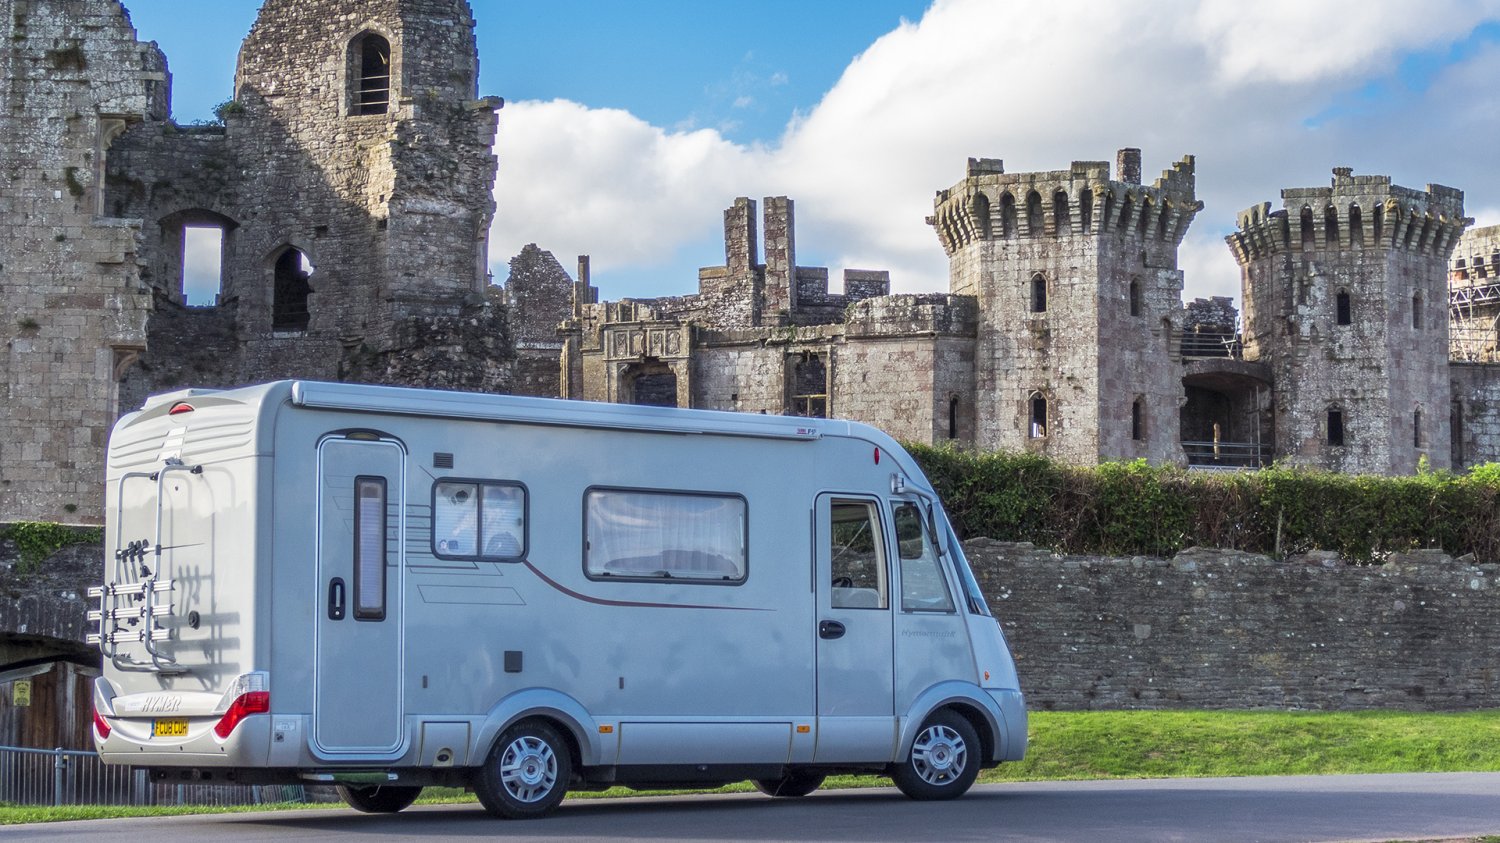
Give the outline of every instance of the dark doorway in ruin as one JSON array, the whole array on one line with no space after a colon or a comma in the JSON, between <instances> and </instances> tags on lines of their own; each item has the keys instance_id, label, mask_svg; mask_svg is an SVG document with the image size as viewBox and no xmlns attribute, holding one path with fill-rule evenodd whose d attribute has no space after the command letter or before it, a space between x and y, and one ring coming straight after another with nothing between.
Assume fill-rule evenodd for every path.
<instances>
[{"instance_id":1,"label":"dark doorway in ruin","mask_svg":"<svg viewBox=\"0 0 1500 843\"><path fill-rule=\"evenodd\" d=\"M1232 469L1265 467L1273 460L1274 418L1269 400L1270 388L1267 381L1246 371L1248 365L1235 361L1204 360L1190 364L1188 374L1183 381L1185 399L1179 412L1180 438L1190 467Z\"/></svg>"},{"instance_id":2,"label":"dark doorway in ruin","mask_svg":"<svg viewBox=\"0 0 1500 843\"><path fill-rule=\"evenodd\" d=\"M651 359L641 363L631 364L624 373L622 381L624 395L630 404L648 406L679 407L677 376L669 365L658 360Z\"/></svg>"},{"instance_id":3,"label":"dark doorway in ruin","mask_svg":"<svg viewBox=\"0 0 1500 843\"><path fill-rule=\"evenodd\" d=\"M788 363L791 392L787 410L788 415L818 418L826 418L828 414L828 400L827 369L823 355L809 352L790 357Z\"/></svg>"},{"instance_id":4,"label":"dark doorway in ruin","mask_svg":"<svg viewBox=\"0 0 1500 843\"><path fill-rule=\"evenodd\" d=\"M309 295L313 292L309 280L313 269L302 252L294 248L287 248L275 262L272 315L272 330L278 332L306 332L310 322Z\"/></svg>"}]
</instances>

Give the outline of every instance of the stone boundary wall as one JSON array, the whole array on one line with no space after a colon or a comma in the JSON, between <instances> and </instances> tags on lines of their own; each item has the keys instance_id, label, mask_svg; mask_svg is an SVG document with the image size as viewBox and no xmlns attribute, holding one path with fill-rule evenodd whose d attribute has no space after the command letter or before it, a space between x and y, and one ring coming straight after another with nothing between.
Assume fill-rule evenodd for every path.
<instances>
[{"instance_id":1,"label":"stone boundary wall","mask_svg":"<svg viewBox=\"0 0 1500 843\"><path fill-rule=\"evenodd\" d=\"M1189 548L1170 560L1057 555L1036 547L978 538L965 543L965 550L1013 649L1029 706L1037 710L1207 708L1467 710L1500 706L1500 564L1471 565L1433 550L1394 555L1382 566L1353 566L1321 551L1283 562L1243 552Z\"/></svg>"},{"instance_id":2,"label":"stone boundary wall","mask_svg":"<svg viewBox=\"0 0 1500 843\"><path fill-rule=\"evenodd\" d=\"M1430 551L1395 556L1384 566L1351 566L1323 552L1280 563L1266 556L1194 547L1170 559L1060 556L1031 545L978 538L965 543L966 553L1014 652L1029 706L1038 710L1201 708L1212 709L1395 709L1425 711L1468 710L1500 706L1500 564L1473 565ZM0 664L48 654L83 653L84 613L91 607L83 592L99 578L99 545L74 545L56 552L37 573L20 575L15 544L0 540Z\"/></svg>"}]
</instances>

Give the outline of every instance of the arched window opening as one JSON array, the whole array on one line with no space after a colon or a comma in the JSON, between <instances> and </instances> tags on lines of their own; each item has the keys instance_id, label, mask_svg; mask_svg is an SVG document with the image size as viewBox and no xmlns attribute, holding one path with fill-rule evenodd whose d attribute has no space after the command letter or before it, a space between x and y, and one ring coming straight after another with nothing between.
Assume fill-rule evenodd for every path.
<instances>
[{"instance_id":1,"label":"arched window opening","mask_svg":"<svg viewBox=\"0 0 1500 843\"><path fill-rule=\"evenodd\" d=\"M1150 228L1150 222L1154 215L1155 205L1149 198L1143 203L1138 221L1137 222L1137 236L1144 240L1148 235Z\"/></svg>"},{"instance_id":2,"label":"arched window opening","mask_svg":"<svg viewBox=\"0 0 1500 843\"><path fill-rule=\"evenodd\" d=\"M1116 207L1115 195L1111 192L1106 194L1103 203L1102 229L1107 232L1114 223L1114 214Z\"/></svg>"},{"instance_id":3,"label":"arched window opening","mask_svg":"<svg viewBox=\"0 0 1500 843\"><path fill-rule=\"evenodd\" d=\"M223 289L223 275L226 228L221 226L187 225L182 229L181 258L181 287L184 303L191 306L216 306Z\"/></svg>"},{"instance_id":4,"label":"arched window opening","mask_svg":"<svg viewBox=\"0 0 1500 843\"><path fill-rule=\"evenodd\" d=\"M1412 328L1419 330L1423 327L1423 317L1422 312L1423 300L1420 293L1415 293L1412 298Z\"/></svg>"},{"instance_id":5,"label":"arched window opening","mask_svg":"<svg viewBox=\"0 0 1500 843\"><path fill-rule=\"evenodd\" d=\"M1315 235L1313 214L1310 207L1304 206L1301 212L1300 219L1300 234L1302 246L1305 250L1315 248Z\"/></svg>"},{"instance_id":6,"label":"arched window opening","mask_svg":"<svg viewBox=\"0 0 1500 843\"><path fill-rule=\"evenodd\" d=\"M1081 192L1080 199L1080 217L1083 233L1092 233L1093 223L1093 206L1094 196L1091 190L1086 189Z\"/></svg>"},{"instance_id":7,"label":"arched window opening","mask_svg":"<svg viewBox=\"0 0 1500 843\"><path fill-rule=\"evenodd\" d=\"M351 59L355 71L354 94L351 112L358 115L376 115L388 113L391 100L392 77L391 68L391 50L389 41L376 33L367 32L360 35L351 43Z\"/></svg>"},{"instance_id":8,"label":"arched window opening","mask_svg":"<svg viewBox=\"0 0 1500 843\"><path fill-rule=\"evenodd\" d=\"M1344 418L1341 409L1329 409L1327 413L1327 444L1331 446L1343 446L1345 442Z\"/></svg>"},{"instance_id":9,"label":"arched window opening","mask_svg":"<svg viewBox=\"0 0 1500 843\"><path fill-rule=\"evenodd\" d=\"M1045 438L1048 434L1048 412L1047 399L1043 393L1038 391L1032 393L1029 399L1029 417L1028 438Z\"/></svg>"},{"instance_id":10,"label":"arched window opening","mask_svg":"<svg viewBox=\"0 0 1500 843\"><path fill-rule=\"evenodd\" d=\"M1045 277L1040 273L1036 273L1031 280L1031 290L1030 309L1032 313L1045 313L1047 309L1047 283Z\"/></svg>"},{"instance_id":11,"label":"arched window opening","mask_svg":"<svg viewBox=\"0 0 1500 843\"><path fill-rule=\"evenodd\" d=\"M1377 203L1374 208L1372 213L1373 233L1374 242L1378 245L1382 240L1384 224L1384 220L1383 207Z\"/></svg>"},{"instance_id":12,"label":"arched window opening","mask_svg":"<svg viewBox=\"0 0 1500 843\"><path fill-rule=\"evenodd\" d=\"M1167 207L1163 207L1157 217L1158 221L1158 226L1157 235L1162 240L1166 240L1168 235L1170 216L1170 211Z\"/></svg>"},{"instance_id":13,"label":"arched window opening","mask_svg":"<svg viewBox=\"0 0 1500 843\"><path fill-rule=\"evenodd\" d=\"M982 193L978 193L974 196L971 208L971 214L977 230L981 238L989 239L991 235L990 204L986 195Z\"/></svg>"},{"instance_id":14,"label":"arched window opening","mask_svg":"<svg viewBox=\"0 0 1500 843\"><path fill-rule=\"evenodd\" d=\"M1356 204L1350 206L1349 211L1350 241L1351 245L1361 247L1365 246L1365 235L1362 222L1362 213L1360 207Z\"/></svg>"},{"instance_id":15,"label":"arched window opening","mask_svg":"<svg viewBox=\"0 0 1500 843\"><path fill-rule=\"evenodd\" d=\"M1413 448L1420 449L1424 447L1425 443L1422 426L1422 410L1419 408L1414 410L1413 415Z\"/></svg>"},{"instance_id":16,"label":"arched window opening","mask_svg":"<svg viewBox=\"0 0 1500 843\"><path fill-rule=\"evenodd\" d=\"M817 418L826 418L828 393L827 370L823 355L805 351L790 358L791 368L792 392L789 415Z\"/></svg>"},{"instance_id":17,"label":"arched window opening","mask_svg":"<svg viewBox=\"0 0 1500 843\"><path fill-rule=\"evenodd\" d=\"M1129 232L1135 209L1133 199L1127 194L1122 206L1117 231L1122 237Z\"/></svg>"},{"instance_id":18,"label":"arched window opening","mask_svg":"<svg viewBox=\"0 0 1500 843\"><path fill-rule=\"evenodd\" d=\"M1140 317L1142 310L1142 301L1141 286L1138 279L1132 279L1129 285L1128 297L1129 305L1129 312L1132 317Z\"/></svg>"},{"instance_id":19,"label":"arched window opening","mask_svg":"<svg viewBox=\"0 0 1500 843\"><path fill-rule=\"evenodd\" d=\"M960 400L957 395L950 396L948 407L948 431L947 438L951 440L958 438L958 421Z\"/></svg>"},{"instance_id":20,"label":"arched window opening","mask_svg":"<svg viewBox=\"0 0 1500 843\"><path fill-rule=\"evenodd\" d=\"M1352 321L1352 307L1351 298L1348 292L1344 290L1339 290L1336 296L1336 323L1339 325L1349 325Z\"/></svg>"},{"instance_id":21,"label":"arched window opening","mask_svg":"<svg viewBox=\"0 0 1500 843\"><path fill-rule=\"evenodd\" d=\"M1014 198L1011 193L1007 192L1001 196L1001 235L1006 238L1013 238L1017 233L1017 212Z\"/></svg>"},{"instance_id":22,"label":"arched window opening","mask_svg":"<svg viewBox=\"0 0 1500 843\"><path fill-rule=\"evenodd\" d=\"M278 332L305 332L310 324L309 295L313 292L309 282L313 269L302 252L294 248L287 248L275 263L272 316L272 330Z\"/></svg>"},{"instance_id":23,"label":"arched window opening","mask_svg":"<svg viewBox=\"0 0 1500 843\"><path fill-rule=\"evenodd\" d=\"M1339 223L1336 209L1331 205L1326 207L1324 212L1325 244L1329 247L1335 247L1340 243L1339 228Z\"/></svg>"},{"instance_id":24,"label":"arched window opening","mask_svg":"<svg viewBox=\"0 0 1500 843\"><path fill-rule=\"evenodd\" d=\"M1053 205L1054 227L1056 236L1063 236L1068 233L1071 226L1071 218L1068 195L1065 191L1059 190L1053 194Z\"/></svg>"},{"instance_id":25,"label":"arched window opening","mask_svg":"<svg viewBox=\"0 0 1500 843\"><path fill-rule=\"evenodd\" d=\"M1146 425L1145 398L1139 395L1132 404L1131 413L1131 420L1132 440L1137 441L1144 441L1146 437Z\"/></svg>"},{"instance_id":26,"label":"arched window opening","mask_svg":"<svg viewBox=\"0 0 1500 843\"><path fill-rule=\"evenodd\" d=\"M1044 231L1044 215L1041 198L1038 192L1034 190L1028 193L1027 200L1028 236L1036 237L1042 235Z\"/></svg>"}]
</instances>

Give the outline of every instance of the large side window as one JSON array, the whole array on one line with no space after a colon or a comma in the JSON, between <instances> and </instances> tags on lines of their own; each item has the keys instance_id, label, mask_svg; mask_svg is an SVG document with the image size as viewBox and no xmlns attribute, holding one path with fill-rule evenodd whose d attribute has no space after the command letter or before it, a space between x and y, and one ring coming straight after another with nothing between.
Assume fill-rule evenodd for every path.
<instances>
[{"instance_id":1,"label":"large side window","mask_svg":"<svg viewBox=\"0 0 1500 843\"><path fill-rule=\"evenodd\" d=\"M737 584L746 580L748 561L748 513L745 498L733 495L594 488L585 493L584 570L590 579L636 579Z\"/></svg>"},{"instance_id":2,"label":"large side window","mask_svg":"<svg viewBox=\"0 0 1500 843\"><path fill-rule=\"evenodd\" d=\"M940 566L939 560L920 508L912 502L895 502L893 508L900 563L902 607L904 611L932 611L953 613L955 609Z\"/></svg>"},{"instance_id":3,"label":"large side window","mask_svg":"<svg viewBox=\"0 0 1500 843\"><path fill-rule=\"evenodd\" d=\"M490 481L444 479L434 484L432 552L441 559L464 559L513 560L525 556L527 530L526 489L519 484Z\"/></svg>"},{"instance_id":4,"label":"large side window","mask_svg":"<svg viewBox=\"0 0 1500 843\"><path fill-rule=\"evenodd\" d=\"M878 507L873 501L833 500L830 509L830 601L833 608L887 609L889 605L886 561Z\"/></svg>"},{"instance_id":5,"label":"large side window","mask_svg":"<svg viewBox=\"0 0 1500 843\"><path fill-rule=\"evenodd\" d=\"M379 477L360 476L355 479L356 494L354 539L355 543L353 598L355 620L381 621L386 617L386 562L387 548L386 481Z\"/></svg>"}]
</instances>

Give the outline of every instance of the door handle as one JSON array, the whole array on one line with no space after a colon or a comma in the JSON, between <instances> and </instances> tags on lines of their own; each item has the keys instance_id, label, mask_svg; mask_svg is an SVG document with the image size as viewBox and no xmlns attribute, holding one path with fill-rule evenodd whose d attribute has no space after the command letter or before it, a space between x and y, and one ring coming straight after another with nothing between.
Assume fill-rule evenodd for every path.
<instances>
[{"instance_id":1,"label":"door handle","mask_svg":"<svg viewBox=\"0 0 1500 843\"><path fill-rule=\"evenodd\" d=\"M819 623L818 631L821 638L826 639L837 639L842 637L846 631L845 625L841 622L828 620L824 620Z\"/></svg>"},{"instance_id":2,"label":"door handle","mask_svg":"<svg viewBox=\"0 0 1500 843\"><path fill-rule=\"evenodd\" d=\"M329 582L328 601L328 616L330 620L338 621L345 617L345 585L342 578L334 578Z\"/></svg>"}]
</instances>

